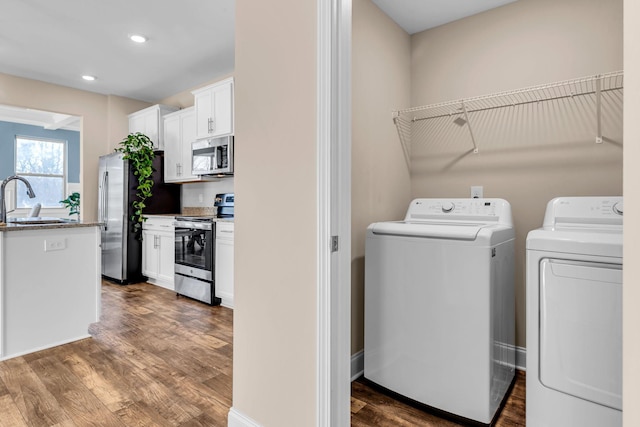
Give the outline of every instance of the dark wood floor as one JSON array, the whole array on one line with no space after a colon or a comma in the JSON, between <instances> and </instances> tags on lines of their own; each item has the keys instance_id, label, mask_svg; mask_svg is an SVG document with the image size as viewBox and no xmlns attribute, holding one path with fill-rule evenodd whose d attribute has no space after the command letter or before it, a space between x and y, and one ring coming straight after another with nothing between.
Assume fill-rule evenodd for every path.
<instances>
[{"instance_id":1,"label":"dark wood floor","mask_svg":"<svg viewBox=\"0 0 640 427\"><path fill-rule=\"evenodd\" d=\"M175 293L146 283L122 286L103 282L101 321L90 328L91 338L5 361L0 363L0 426L54 426L58 427L105 426L109 427L128 426L226 426L232 395L232 311L222 307L213 307L185 298L176 299ZM377 392L359 380L352 384L352 426L453 426L458 425L436 418L428 413L404 404ZM521 374L497 425L503 427L524 425L524 375Z\"/></svg>"},{"instance_id":2,"label":"dark wood floor","mask_svg":"<svg viewBox=\"0 0 640 427\"><path fill-rule=\"evenodd\" d=\"M394 399L383 393L371 387L362 378L352 382L351 409L351 426L357 426L368 427L372 426L383 427L417 426L434 427L448 427L461 426L461 424L440 418L423 410ZM499 417L495 424L496 427L513 427L525 425L525 387L526 381L525 372L517 371L515 384Z\"/></svg>"}]
</instances>

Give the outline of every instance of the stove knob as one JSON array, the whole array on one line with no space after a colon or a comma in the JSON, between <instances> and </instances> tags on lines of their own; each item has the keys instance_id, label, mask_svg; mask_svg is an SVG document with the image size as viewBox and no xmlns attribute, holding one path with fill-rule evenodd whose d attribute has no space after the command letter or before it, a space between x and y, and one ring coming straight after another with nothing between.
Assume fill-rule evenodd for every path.
<instances>
[{"instance_id":1,"label":"stove knob","mask_svg":"<svg viewBox=\"0 0 640 427\"><path fill-rule=\"evenodd\" d=\"M618 202L614 204L613 209L614 213L618 214L619 215L623 215L623 202Z\"/></svg>"},{"instance_id":2,"label":"stove knob","mask_svg":"<svg viewBox=\"0 0 640 427\"><path fill-rule=\"evenodd\" d=\"M442 210L444 213L448 213L453 211L455 206L454 205L452 202L444 202L442 205Z\"/></svg>"}]
</instances>

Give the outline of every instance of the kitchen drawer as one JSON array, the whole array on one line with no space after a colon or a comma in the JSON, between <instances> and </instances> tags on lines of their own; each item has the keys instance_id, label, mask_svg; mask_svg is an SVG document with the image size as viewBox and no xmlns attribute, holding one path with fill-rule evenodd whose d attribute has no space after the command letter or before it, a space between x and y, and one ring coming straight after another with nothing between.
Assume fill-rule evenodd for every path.
<instances>
[{"instance_id":1,"label":"kitchen drawer","mask_svg":"<svg viewBox=\"0 0 640 427\"><path fill-rule=\"evenodd\" d=\"M234 239L234 222L229 222L217 221L216 224L216 239Z\"/></svg>"},{"instance_id":2,"label":"kitchen drawer","mask_svg":"<svg viewBox=\"0 0 640 427\"><path fill-rule=\"evenodd\" d=\"M176 219L172 216L149 216L143 224L143 230L163 231L172 232L174 231L174 227L173 223Z\"/></svg>"}]
</instances>

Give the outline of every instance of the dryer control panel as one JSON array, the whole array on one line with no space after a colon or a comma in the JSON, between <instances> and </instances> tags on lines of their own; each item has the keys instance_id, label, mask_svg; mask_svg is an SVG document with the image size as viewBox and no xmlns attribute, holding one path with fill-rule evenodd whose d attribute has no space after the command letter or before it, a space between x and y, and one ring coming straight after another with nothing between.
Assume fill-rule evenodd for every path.
<instances>
[{"instance_id":1,"label":"dryer control panel","mask_svg":"<svg viewBox=\"0 0 640 427\"><path fill-rule=\"evenodd\" d=\"M480 199L476 198L462 199L437 199L426 198L422 199L416 199L411 202L404 221L415 222L428 220L453 221L467 221L512 224L511 213L511 209L509 203L502 199Z\"/></svg>"},{"instance_id":2,"label":"dryer control panel","mask_svg":"<svg viewBox=\"0 0 640 427\"><path fill-rule=\"evenodd\" d=\"M570 226L608 225L621 226L623 221L623 197L619 196L617 197L561 197L553 199L548 203L543 226L546 227L552 227L565 225Z\"/></svg>"}]
</instances>

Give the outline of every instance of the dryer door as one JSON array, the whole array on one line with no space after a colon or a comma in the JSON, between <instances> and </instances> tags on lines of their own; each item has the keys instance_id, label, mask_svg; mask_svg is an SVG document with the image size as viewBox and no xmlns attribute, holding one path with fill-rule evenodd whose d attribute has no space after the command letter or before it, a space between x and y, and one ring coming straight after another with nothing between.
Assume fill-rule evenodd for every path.
<instances>
[{"instance_id":1,"label":"dryer door","mask_svg":"<svg viewBox=\"0 0 640 427\"><path fill-rule=\"evenodd\" d=\"M548 259L543 259L540 265L540 347L539 363L540 381L549 388L616 409L622 409L622 265Z\"/></svg>"}]
</instances>

